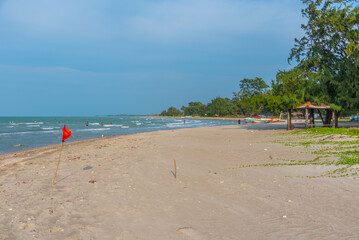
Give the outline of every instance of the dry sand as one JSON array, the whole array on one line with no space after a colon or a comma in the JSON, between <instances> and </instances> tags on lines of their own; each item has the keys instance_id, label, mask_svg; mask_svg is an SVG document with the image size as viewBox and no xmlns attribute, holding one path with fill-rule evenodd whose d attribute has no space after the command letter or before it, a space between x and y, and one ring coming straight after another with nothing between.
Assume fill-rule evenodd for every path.
<instances>
[{"instance_id":1,"label":"dry sand","mask_svg":"<svg viewBox=\"0 0 359 240\"><path fill-rule=\"evenodd\" d=\"M291 148L272 141L279 137L275 134L284 130L247 130L234 125L136 134L89 140L65 144L55 186L51 185L61 145L50 146L14 153L0 155L0 239L55 239L98 239L102 240L113 239L246 239L359 239L359 178L320 178L310 179L302 176L319 175L328 170L331 166L291 166L238 168L239 165L279 162L275 158L298 159L312 159L316 157L302 151L300 147ZM178 177L174 178L174 159L176 159Z\"/></svg>"}]
</instances>

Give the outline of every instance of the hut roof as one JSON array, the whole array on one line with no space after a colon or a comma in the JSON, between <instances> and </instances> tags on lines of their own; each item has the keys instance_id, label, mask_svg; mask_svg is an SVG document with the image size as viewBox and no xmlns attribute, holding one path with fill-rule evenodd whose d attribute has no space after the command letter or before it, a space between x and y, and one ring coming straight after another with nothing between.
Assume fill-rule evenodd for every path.
<instances>
[{"instance_id":1,"label":"hut roof","mask_svg":"<svg viewBox=\"0 0 359 240\"><path fill-rule=\"evenodd\" d=\"M313 109L330 109L332 108L328 105L326 105L322 103L320 106L315 103L308 102L304 104L297 107L297 109L306 109L304 108Z\"/></svg>"}]
</instances>

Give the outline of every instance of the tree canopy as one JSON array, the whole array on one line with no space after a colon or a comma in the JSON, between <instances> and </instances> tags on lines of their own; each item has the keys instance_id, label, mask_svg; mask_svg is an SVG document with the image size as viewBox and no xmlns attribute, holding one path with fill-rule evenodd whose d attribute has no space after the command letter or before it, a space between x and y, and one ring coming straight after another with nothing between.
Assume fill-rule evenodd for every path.
<instances>
[{"instance_id":1,"label":"tree canopy","mask_svg":"<svg viewBox=\"0 0 359 240\"><path fill-rule=\"evenodd\" d=\"M299 63L297 67L311 74L311 80L316 80L316 84L311 85L311 93L313 97L315 96L317 101L329 104L337 111L355 112L359 107L359 63L358 59L359 53L359 10L357 1L349 0L301 0L307 6L302 11L302 15L309 20L307 24L303 24L304 36L300 39L295 39L295 45L291 52L289 61L295 60Z\"/></svg>"}]
</instances>

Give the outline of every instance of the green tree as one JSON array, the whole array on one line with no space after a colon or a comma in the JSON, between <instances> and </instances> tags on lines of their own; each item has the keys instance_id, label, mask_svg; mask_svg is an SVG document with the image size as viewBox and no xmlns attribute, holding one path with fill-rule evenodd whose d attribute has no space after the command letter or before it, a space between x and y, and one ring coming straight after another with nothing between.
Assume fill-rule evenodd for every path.
<instances>
[{"instance_id":1,"label":"green tree","mask_svg":"<svg viewBox=\"0 0 359 240\"><path fill-rule=\"evenodd\" d=\"M160 116L181 116L183 115L181 111L174 107L169 107L167 111L165 110L161 112Z\"/></svg>"},{"instance_id":2,"label":"green tree","mask_svg":"<svg viewBox=\"0 0 359 240\"><path fill-rule=\"evenodd\" d=\"M233 103L229 98L224 98L218 97L214 99L207 105L207 114L210 116L220 116L237 115L236 107Z\"/></svg>"},{"instance_id":3,"label":"green tree","mask_svg":"<svg viewBox=\"0 0 359 240\"><path fill-rule=\"evenodd\" d=\"M188 107L183 106L181 109L184 113L184 115L189 116L204 116L206 112L206 105L200 102L189 102L188 105Z\"/></svg>"},{"instance_id":4,"label":"green tree","mask_svg":"<svg viewBox=\"0 0 359 240\"><path fill-rule=\"evenodd\" d=\"M241 91L233 93L235 97L236 97L240 100L243 100L248 99L261 94L264 94L269 86L265 83L265 81L261 78L255 77L257 78L251 79L247 79L247 78L240 80L239 86Z\"/></svg>"},{"instance_id":5,"label":"green tree","mask_svg":"<svg viewBox=\"0 0 359 240\"><path fill-rule=\"evenodd\" d=\"M235 105L237 110L237 114L249 115L252 116L260 113L264 110L265 106L265 100L264 96L269 86L265 82L262 78L257 77L253 79L248 79L246 78L241 80L239 84L240 90L239 92L234 92L234 97L232 100Z\"/></svg>"},{"instance_id":6,"label":"green tree","mask_svg":"<svg viewBox=\"0 0 359 240\"><path fill-rule=\"evenodd\" d=\"M295 68L289 71L279 71L276 76L276 80L272 81L272 88L266 95L266 106L271 112L278 113L289 109L293 109L300 105L304 103L305 99L309 100L310 95L308 93L308 87L311 86L309 83L308 77L306 74L306 72L298 68Z\"/></svg>"},{"instance_id":7,"label":"green tree","mask_svg":"<svg viewBox=\"0 0 359 240\"><path fill-rule=\"evenodd\" d=\"M357 112L359 108L359 63L358 59L359 53L359 10L357 1L351 0L301 0L307 6L302 11L302 15L309 20L307 24L303 24L304 36L299 40L295 38L295 45L291 52L289 61L297 60L298 67L311 74L312 80L317 83L311 85L311 95L316 97L318 101L330 104L335 111L337 119L341 111L345 111L346 113Z\"/></svg>"}]
</instances>

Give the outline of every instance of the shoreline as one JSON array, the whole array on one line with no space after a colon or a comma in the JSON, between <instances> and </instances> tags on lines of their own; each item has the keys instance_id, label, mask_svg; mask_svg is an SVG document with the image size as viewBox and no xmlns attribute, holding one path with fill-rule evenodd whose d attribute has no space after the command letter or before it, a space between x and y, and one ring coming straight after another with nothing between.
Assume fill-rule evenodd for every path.
<instances>
[{"instance_id":1,"label":"shoreline","mask_svg":"<svg viewBox=\"0 0 359 240\"><path fill-rule=\"evenodd\" d=\"M188 119L205 120L215 120L230 121L234 121L243 120L246 118L244 117L229 118L223 117L193 117L177 116L179 117L173 116L146 116L144 117L153 118L165 118L182 119Z\"/></svg>"},{"instance_id":2,"label":"shoreline","mask_svg":"<svg viewBox=\"0 0 359 240\"><path fill-rule=\"evenodd\" d=\"M29 157L31 153L32 154L37 151L44 152L48 152L54 150L54 151L60 149L61 143L60 141L59 143L46 145L37 147L19 150L12 151L3 153L0 153L0 168L10 164L19 163L17 162L10 162L2 161L7 159L8 158L15 157ZM126 136L130 136L134 135L134 136L148 133L165 132L172 132L177 130L188 129L212 128L217 127L222 127L220 126L201 126L199 127L187 128L183 128L163 130L150 131L144 132L132 133L117 135L108 136L100 137L85 139L80 139L75 141L69 142L65 142L64 145L69 146L75 146L79 144L83 144L88 143L90 144L95 143L104 139L115 139L119 137ZM225 126L233 126L231 125L222 125ZM235 126L237 125L232 125Z\"/></svg>"},{"instance_id":3,"label":"shoreline","mask_svg":"<svg viewBox=\"0 0 359 240\"><path fill-rule=\"evenodd\" d=\"M60 137L62 125L60 123L66 124L72 132L73 138L69 138L69 142L86 139L101 137L101 135L110 136L120 135L141 132L175 129L180 128L189 128L210 125L222 125L233 124L232 121L223 122L213 121L206 121L202 120L198 121L190 120L184 125L173 119L163 120L157 119L150 119L144 116L136 116L132 117L108 118L104 119L100 118L86 119L85 118L79 119L70 116L70 120L62 119L54 119L50 117L45 117L42 119L29 119L20 117L20 119L13 122L9 120L4 120L0 125L4 126L0 134L0 154L19 151L44 146L60 143L61 139L55 139ZM85 123L89 121L89 126L85 128ZM103 121L105 124L100 126Z\"/></svg>"},{"instance_id":4,"label":"shoreline","mask_svg":"<svg viewBox=\"0 0 359 240\"><path fill-rule=\"evenodd\" d=\"M317 156L307 151L305 146L290 147L278 142L292 135L283 135L287 130L258 130L242 128L238 125L219 126L156 131L82 140L64 144L60 167L56 179L55 185L51 185L59 155L59 144L22 151L7 158L14 163L0 166L0 240L21 239L52 239L56 240L99 239L144 239L148 240L183 239L242 239L337 239L342 238L355 239L359 233L358 208L359 177L327 178L307 178L333 170L335 166L318 165L278 166L264 166L270 164L282 163L286 160L309 161Z\"/></svg>"}]
</instances>

